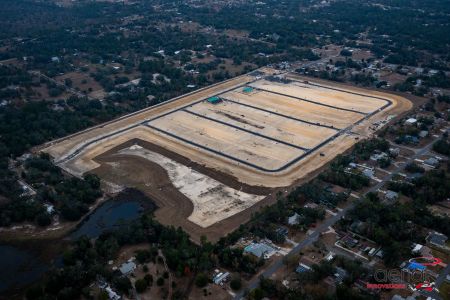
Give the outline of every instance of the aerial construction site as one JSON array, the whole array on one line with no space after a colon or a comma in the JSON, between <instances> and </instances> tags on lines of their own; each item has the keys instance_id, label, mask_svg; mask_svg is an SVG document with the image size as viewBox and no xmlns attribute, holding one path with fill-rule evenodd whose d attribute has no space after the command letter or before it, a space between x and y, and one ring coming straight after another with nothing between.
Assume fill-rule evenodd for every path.
<instances>
[{"instance_id":1,"label":"aerial construction site","mask_svg":"<svg viewBox=\"0 0 450 300\"><path fill-rule=\"evenodd\" d=\"M57 165L77 177L89 171L97 174L108 184L119 187L135 187L148 194L160 206L155 215L160 222L182 227L193 236L207 235L211 239L215 239L237 227L250 216L251 208L257 208L276 188L289 186L308 178L332 159L350 148L361 139L367 138L397 116L411 109L412 103L401 96L304 78L292 73L281 73L271 69L263 69L222 82L73 135L50 143L43 150L51 155Z\"/></svg>"}]
</instances>

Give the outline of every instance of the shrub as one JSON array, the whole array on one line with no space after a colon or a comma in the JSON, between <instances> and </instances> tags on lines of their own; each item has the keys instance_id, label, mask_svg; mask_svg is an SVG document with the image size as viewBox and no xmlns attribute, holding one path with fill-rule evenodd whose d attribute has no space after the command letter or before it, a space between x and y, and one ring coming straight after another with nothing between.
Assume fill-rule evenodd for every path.
<instances>
[{"instance_id":1,"label":"shrub","mask_svg":"<svg viewBox=\"0 0 450 300\"><path fill-rule=\"evenodd\" d=\"M148 285L146 280L144 279L139 279L135 282L135 286L136 290L138 293L142 293L147 289Z\"/></svg>"},{"instance_id":2,"label":"shrub","mask_svg":"<svg viewBox=\"0 0 450 300\"><path fill-rule=\"evenodd\" d=\"M235 291L240 289L242 285L240 277L237 276L233 278L230 282L230 286L234 291L235 289Z\"/></svg>"},{"instance_id":3,"label":"shrub","mask_svg":"<svg viewBox=\"0 0 450 300\"><path fill-rule=\"evenodd\" d=\"M199 288L205 287L208 283L208 279L206 275L203 273L201 273L196 276L195 283Z\"/></svg>"},{"instance_id":4,"label":"shrub","mask_svg":"<svg viewBox=\"0 0 450 300\"><path fill-rule=\"evenodd\" d=\"M164 284L164 278L163 277L159 277L156 282L157 285L159 286L163 286Z\"/></svg>"}]
</instances>

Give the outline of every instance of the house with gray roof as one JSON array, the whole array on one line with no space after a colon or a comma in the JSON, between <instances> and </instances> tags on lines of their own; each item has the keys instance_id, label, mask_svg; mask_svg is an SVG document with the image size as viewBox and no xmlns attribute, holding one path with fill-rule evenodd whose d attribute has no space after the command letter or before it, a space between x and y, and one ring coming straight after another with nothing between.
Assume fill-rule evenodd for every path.
<instances>
[{"instance_id":1,"label":"house with gray roof","mask_svg":"<svg viewBox=\"0 0 450 300\"><path fill-rule=\"evenodd\" d=\"M264 243L251 243L251 244L245 247L244 249L244 253L248 253L260 258L264 257L266 259L270 258L276 251L274 248Z\"/></svg>"},{"instance_id":2,"label":"house with gray roof","mask_svg":"<svg viewBox=\"0 0 450 300\"><path fill-rule=\"evenodd\" d=\"M136 268L136 264L134 262L130 261L127 262L122 264L119 268L119 269L123 276L124 275L128 275L133 272Z\"/></svg>"},{"instance_id":3,"label":"house with gray roof","mask_svg":"<svg viewBox=\"0 0 450 300\"><path fill-rule=\"evenodd\" d=\"M440 247L445 247L447 242L448 238L446 235L436 232L430 232L426 238L427 242L433 245Z\"/></svg>"}]
</instances>

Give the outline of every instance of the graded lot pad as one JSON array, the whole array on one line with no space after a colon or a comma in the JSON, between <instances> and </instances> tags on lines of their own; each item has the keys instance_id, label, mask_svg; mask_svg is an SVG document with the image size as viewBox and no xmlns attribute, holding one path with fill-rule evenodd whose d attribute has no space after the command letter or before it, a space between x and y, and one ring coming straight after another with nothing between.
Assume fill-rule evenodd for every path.
<instances>
[{"instance_id":1,"label":"graded lot pad","mask_svg":"<svg viewBox=\"0 0 450 300\"><path fill-rule=\"evenodd\" d=\"M207 116L216 120L237 126L250 131L259 133L266 136L275 137L279 140L288 143L301 147L308 148L313 148L321 141L335 134L336 130L328 128L318 128L316 126L300 122L249 107L240 105L229 101L223 101L223 102L213 106L203 102L188 108L188 110L194 112L203 116Z\"/></svg>"},{"instance_id":2,"label":"graded lot pad","mask_svg":"<svg viewBox=\"0 0 450 300\"><path fill-rule=\"evenodd\" d=\"M287 84L264 81L259 81L250 85L271 92L275 92L295 97L301 97L307 100L313 101L324 104L346 109L358 111L364 113L370 113L380 108L387 103L385 100L368 98L369 94L363 95L359 95L354 92L348 91L347 92L341 91L325 86L313 83L313 82L304 83L297 81L291 82L288 86Z\"/></svg>"},{"instance_id":3,"label":"graded lot pad","mask_svg":"<svg viewBox=\"0 0 450 300\"><path fill-rule=\"evenodd\" d=\"M290 98L282 95L270 93L263 91L258 91L249 95L241 93L237 91L231 91L224 94L223 97L230 100L252 106L258 109L265 109L280 114L294 118L301 119L313 123L331 126L338 129L342 129L360 120L364 117L364 114L346 111L299 100L294 98Z\"/></svg>"},{"instance_id":4,"label":"graded lot pad","mask_svg":"<svg viewBox=\"0 0 450 300\"><path fill-rule=\"evenodd\" d=\"M231 127L206 119L196 116L184 111L177 111L177 112L150 122L152 126L188 140L212 149L215 151L222 152L244 162L248 162L269 170L282 167L285 163L306 152L299 149L278 143L274 141Z\"/></svg>"},{"instance_id":5,"label":"graded lot pad","mask_svg":"<svg viewBox=\"0 0 450 300\"><path fill-rule=\"evenodd\" d=\"M347 150L359 140L372 136L374 124L386 124L388 120L412 108L412 103L401 96L320 81L312 82L289 72L283 75L293 81L278 80L264 75L260 77L244 75L181 97L173 101L129 115L70 137L52 142L43 150L51 155L57 164L70 173L78 176L93 170L104 179L118 185L139 187L149 195L162 198L171 196L162 191L166 186L154 186L150 184L154 179L139 174L147 172L145 168L135 163L133 168L125 161L147 161L158 166L165 171L172 187L181 195L173 199L185 199L178 203L184 207L182 217L168 218L171 213L175 216L179 208L172 200L160 201L160 208L155 214L163 224L173 224L198 233L219 232L218 224L227 229L236 228L239 224L225 226L226 220L240 220L239 215L249 216L248 211L264 202L261 194L243 191L238 188L240 182L247 190L288 186L314 173L337 155ZM120 146L137 140L142 149L119 153ZM185 159L177 160L178 164L165 157L164 151ZM158 154L147 152L146 145L162 149ZM213 104L205 100L213 96L221 98L221 102ZM128 175L121 175L123 168L127 168ZM227 187L227 182L234 182L234 188ZM250 86L254 89L244 93L244 88ZM267 70L266 74L273 74L275 70ZM129 181L133 176L139 176L135 181ZM108 153L107 160L99 158ZM116 160L121 162L117 166L112 163ZM194 171L190 164L197 166Z\"/></svg>"},{"instance_id":6,"label":"graded lot pad","mask_svg":"<svg viewBox=\"0 0 450 300\"><path fill-rule=\"evenodd\" d=\"M250 207L261 200L265 196L252 195L229 187L209 177L153 151L148 150L138 145L134 145L130 147L119 151L118 154L142 157L147 160L156 162L165 169L172 184L193 203L193 210L188 220L204 228L212 225L246 209Z\"/></svg>"}]
</instances>

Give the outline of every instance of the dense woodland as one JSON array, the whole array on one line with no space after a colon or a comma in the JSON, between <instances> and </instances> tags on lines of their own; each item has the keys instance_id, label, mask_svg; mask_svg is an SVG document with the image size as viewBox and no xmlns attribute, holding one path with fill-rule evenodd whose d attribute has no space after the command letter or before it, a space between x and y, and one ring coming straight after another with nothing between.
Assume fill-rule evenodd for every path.
<instances>
[{"instance_id":1,"label":"dense woodland","mask_svg":"<svg viewBox=\"0 0 450 300\"><path fill-rule=\"evenodd\" d=\"M381 62L398 65L397 74L405 66L426 68L423 75L410 76L392 89L423 96L433 88L450 89L450 79L446 72L450 70L450 7L446 1L428 0L331 1L327 5L315 0L285 1L267 0L263 6L260 1L213 1L194 1L162 0L136 1L132 4L86 1L78 1L67 7L57 5L51 1L21 0L2 0L0 4L0 60L16 59L16 65L0 65L0 226L5 227L26 222L44 227L49 225L56 213L63 221L77 221L88 212L88 207L102 196L99 178L89 174L81 179L70 177L54 166L49 155L25 156L33 147L123 115L164 101L197 88L267 65L288 61L313 61L321 58L311 50L330 44L346 47L369 49ZM287 218L297 212L301 217L294 230L306 231L325 217L324 209L304 208L305 202L314 202L331 209L346 200L351 190L363 190L371 184L369 179L356 170L348 171L349 163L367 160L374 151L388 152L389 143L382 139L374 139L357 144L350 154L337 157L319 178L295 189L286 196L279 195L277 204L263 209L252 217L250 222L213 245L205 240L199 245L193 244L183 230L163 226L153 219L151 212L132 224L104 234L94 241L84 238L72 243L63 255L63 268L51 270L44 281L28 290L26 299L72 299L90 296L89 285L100 277L110 282L117 291L126 295L132 286L130 280L106 267L109 260L114 259L122 246L148 242L150 249L137 255L140 261L159 261L157 249L162 251L174 276L191 278L199 288L209 283L206 274L218 266L249 278L260 270L265 261L244 254L242 249L231 246L242 237L268 238L278 243L285 243L285 236L278 233L279 226L287 226ZM411 163L405 171L424 175L409 183L389 182L388 188L410 198L410 202L388 206L371 193L339 224L344 231L356 220L366 223L364 234L382 246L386 265L396 265L407 256L411 241L423 243L427 229L434 229L450 236L450 219L432 215L426 206L450 197L449 165L428 172ZM250 300L268 297L283 299L324 299L324 290L316 285L335 271L333 265L324 263L313 267L313 271L298 279L307 283L300 289L289 289L266 278L248 295ZM37 71L51 78L72 72L82 73L99 84L107 95L101 101L67 91L74 83L67 78L61 86L30 71ZM367 299L372 296L361 294L350 288L355 279L367 273L363 267L340 258L336 264L352 271L352 279L337 288L334 299ZM311 75L342 82L345 69L360 70L369 66L369 61L356 61L349 50L340 53L346 60L329 62L340 70ZM387 85L369 74L358 73L350 76L349 81L360 85L381 87ZM415 136L429 127L427 120L421 119L421 128L402 127L395 133L400 137L407 135ZM432 147L434 151L448 156L450 145L445 136ZM241 37L225 34L228 28L249 33ZM18 180L31 186L36 194L26 194ZM450 104L449 96L440 95L435 103ZM44 90L49 94L36 101L36 90ZM136 86L123 86L137 76L141 80ZM190 21L199 24L199 29L185 30ZM345 192L335 193L331 191L333 184L344 188ZM175 289L174 299L184 298L183 291ZM383 169L389 166L390 158L379 163ZM121 64L121 72L112 68L111 64ZM143 290L150 281L139 283ZM429 76L428 69L439 71ZM238 290L241 281L234 281Z\"/></svg>"}]
</instances>

